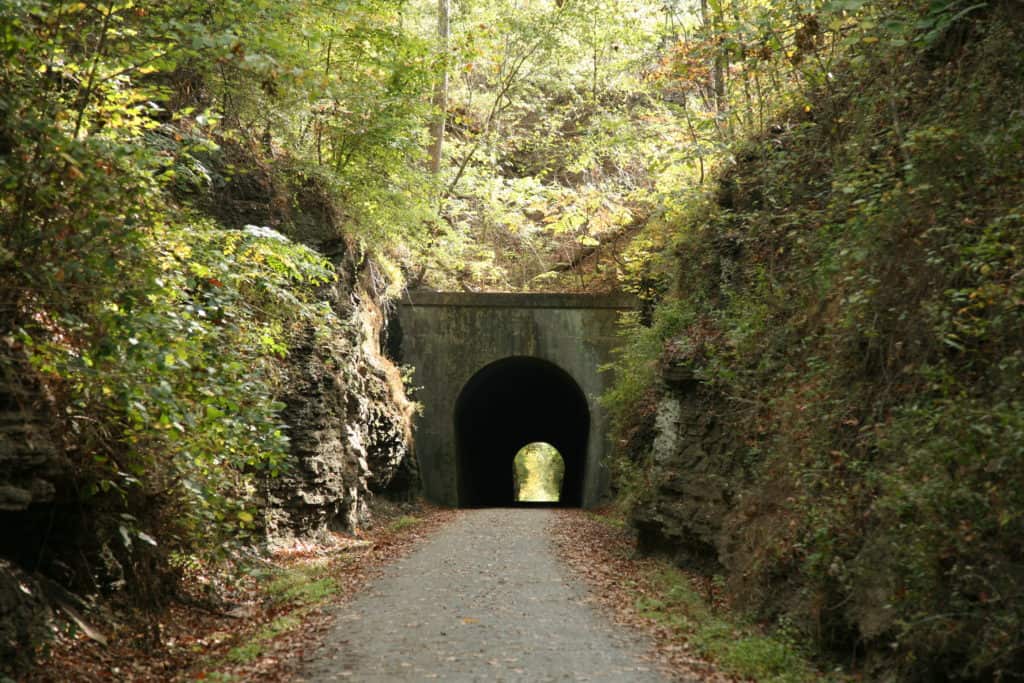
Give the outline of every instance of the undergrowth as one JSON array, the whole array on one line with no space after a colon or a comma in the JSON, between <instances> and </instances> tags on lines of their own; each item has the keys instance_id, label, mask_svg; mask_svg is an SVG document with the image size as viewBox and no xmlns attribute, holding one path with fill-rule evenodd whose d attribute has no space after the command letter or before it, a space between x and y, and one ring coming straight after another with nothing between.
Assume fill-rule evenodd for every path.
<instances>
[{"instance_id":1,"label":"undergrowth","mask_svg":"<svg viewBox=\"0 0 1024 683\"><path fill-rule=\"evenodd\" d=\"M413 516L406 515L402 515L388 525L388 530L391 532L397 532L417 525L421 520Z\"/></svg>"},{"instance_id":2,"label":"undergrowth","mask_svg":"<svg viewBox=\"0 0 1024 683\"><path fill-rule=\"evenodd\" d=\"M761 618L787 625L827 654L859 662L870 676L925 680L1010 678L1024 673L1022 568L1024 529L1024 308L1024 35L1013 3L993 3L916 42L890 39L883 27L846 53L827 87L809 86L802 94L807 103L781 118L772 132L736 143L711 192L676 216L675 246L661 258L676 269L674 290L660 303L649 326L633 321L617 371L618 385L607 398L618 431L620 485L635 499L647 494L652 463L640 455L650 446L663 375L684 370L700 383L733 446L727 456L742 465L717 546L728 596ZM915 7L879 2L875 11L902 22Z\"/></svg>"},{"instance_id":3,"label":"undergrowth","mask_svg":"<svg viewBox=\"0 0 1024 683\"><path fill-rule=\"evenodd\" d=\"M317 604L326 600L337 593L338 588L336 580L329 576L324 576L325 568L318 563L286 570L266 586L266 593L271 600L280 604L298 604L302 605ZM394 532L399 529L389 529Z\"/></svg>"},{"instance_id":4,"label":"undergrowth","mask_svg":"<svg viewBox=\"0 0 1024 683\"><path fill-rule=\"evenodd\" d=\"M714 607L694 588L691 576L666 564L649 577L659 597L638 597L637 607L640 614L672 629L693 648L697 654L714 662L722 672L746 679L767 683L798 683L823 680L821 675L792 641L780 633L767 634L738 615Z\"/></svg>"}]
</instances>

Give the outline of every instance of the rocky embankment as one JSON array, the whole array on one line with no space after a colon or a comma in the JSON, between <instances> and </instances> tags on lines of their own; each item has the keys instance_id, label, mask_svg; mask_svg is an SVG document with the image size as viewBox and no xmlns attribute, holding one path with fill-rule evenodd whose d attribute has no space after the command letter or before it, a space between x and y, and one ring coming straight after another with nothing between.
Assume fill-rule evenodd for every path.
<instances>
[{"instance_id":1,"label":"rocky embankment","mask_svg":"<svg viewBox=\"0 0 1024 683\"><path fill-rule=\"evenodd\" d=\"M640 455L647 464L646 476L649 484L641 493L633 512L632 521L638 532L638 545L642 552L669 555L681 566L707 571L720 568L719 549L722 525L730 509L739 470L733 454L732 443L721 422L709 408L713 398L707 388L685 371L670 369L663 374L663 387L658 400L646 450Z\"/></svg>"},{"instance_id":2,"label":"rocky embankment","mask_svg":"<svg viewBox=\"0 0 1024 683\"><path fill-rule=\"evenodd\" d=\"M281 476L267 480L266 514L268 535L274 543L296 538L324 540L328 531L352 531L369 521L368 502L376 492L402 497L411 493L418 479L411 449L411 418L414 405L406 398L399 370L381 353L381 338L387 322L386 309L372 291L372 266L360 277L342 278L324 291L335 312L346 324L347 335L325 340L316 339L312 332L289 356L289 379L283 419L290 427L293 467ZM340 273L352 272L352 262L335 258Z\"/></svg>"},{"instance_id":3,"label":"rocky embankment","mask_svg":"<svg viewBox=\"0 0 1024 683\"><path fill-rule=\"evenodd\" d=\"M290 335L276 398L283 406L279 419L289 441L289 455L273 475L259 475L246 503L264 514L252 524L272 546L298 540L325 541L331 531L354 531L369 521L369 504L375 493L401 499L413 494L418 478L411 445L412 404L405 395L401 374L382 351L388 318L385 280L371 256L344 232L326 194L290 187L288 177L271 171L246 152L226 144L219 158L208 160L212 181L205 194L182 197L224 226L265 225L326 255L338 276L315 294L340 322ZM118 457L119 449L132 446L123 424L105 426L106 445L83 441L63 413L59 382L37 382L44 371L34 367L13 337L0 337L0 523L0 662L32 652L56 603L40 593L68 587L76 594L115 597L132 593L129 603L144 599L158 606L173 593L178 571L172 568L164 541L138 544L146 553L132 553L130 539L122 541L135 519L174 516L174 489L183 482L171 479L158 485L126 487L120 499L107 490L88 492L90 464ZM235 172L217 173L234 164ZM189 456L170 452L167 458Z\"/></svg>"}]
</instances>

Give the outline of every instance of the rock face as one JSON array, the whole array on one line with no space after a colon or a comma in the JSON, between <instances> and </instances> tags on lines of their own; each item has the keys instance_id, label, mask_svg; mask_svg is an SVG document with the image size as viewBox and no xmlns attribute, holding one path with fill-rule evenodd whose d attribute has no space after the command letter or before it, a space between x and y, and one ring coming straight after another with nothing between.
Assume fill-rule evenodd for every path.
<instances>
[{"instance_id":1,"label":"rock face","mask_svg":"<svg viewBox=\"0 0 1024 683\"><path fill-rule=\"evenodd\" d=\"M67 464L48 432L47 411L38 407L38 396L9 377L0 377L0 512L6 528L0 535L0 556L15 557L29 550L37 557L36 530L30 508L38 509L54 502L57 489L68 477ZM13 563L0 558L0 665L26 665L49 635L52 614L37 582Z\"/></svg>"},{"instance_id":2,"label":"rock face","mask_svg":"<svg viewBox=\"0 0 1024 683\"><path fill-rule=\"evenodd\" d=\"M50 437L44 412L34 411L28 403L29 393L10 382L2 382L0 386L0 511L13 512L26 510L32 504L53 502L56 489L55 482L66 475L66 463Z\"/></svg>"},{"instance_id":3,"label":"rock face","mask_svg":"<svg viewBox=\"0 0 1024 683\"><path fill-rule=\"evenodd\" d=\"M633 510L632 521L638 532L638 542L641 552L669 555L679 565L702 571L716 571L720 565L721 532L734 495L733 487L739 467L732 455L731 441L714 416L708 390L694 378L667 376L664 389L658 402L648 452L640 456L648 484Z\"/></svg>"},{"instance_id":4,"label":"rock face","mask_svg":"<svg viewBox=\"0 0 1024 683\"><path fill-rule=\"evenodd\" d=\"M294 538L327 541L329 531L352 531L369 522L368 504L375 492L407 496L419 481L411 451L411 417L414 406L406 399L398 369L380 353L380 334L387 320L365 288L343 280L325 292L340 319L345 321L347 334L332 339L316 340L311 330L303 344L289 353L289 377L283 421L290 426L292 466L280 476L266 481L266 529L272 543L282 543Z\"/></svg>"},{"instance_id":5,"label":"rock face","mask_svg":"<svg viewBox=\"0 0 1024 683\"><path fill-rule=\"evenodd\" d=\"M313 180L274 170L275 161L253 144L227 139L218 141L220 151L203 160L215 179L197 200L204 210L225 226L255 225L272 227L293 240L316 250L332 261L339 279L320 293L346 327L343 334L331 339L316 339L311 329L301 343L290 349L286 361L287 379L281 400L287 405L282 416L291 441L291 466L277 477L265 479L261 485L266 533L272 545L296 538L327 540L330 530L351 531L368 522L368 504L375 492L401 497L418 488L419 478L411 448L411 417L414 406L407 400L398 369L381 353L381 336L389 321L384 309L385 280L355 242L346 236L344 212L329 189Z\"/></svg>"},{"instance_id":6,"label":"rock face","mask_svg":"<svg viewBox=\"0 0 1024 683\"><path fill-rule=\"evenodd\" d=\"M39 646L43 644L49 636L52 622L52 613L43 595L41 586L30 576L10 562L0 559L0 664L28 665Z\"/></svg>"},{"instance_id":7,"label":"rock face","mask_svg":"<svg viewBox=\"0 0 1024 683\"><path fill-rule=\"evenodd\" d=\"M71 498L72 466L58 442L51 406L44 392L28 379L30 375L24 367L13 364L7 368L11 374L0 374L0 527L0 557L33 566L50 555L47 540L55 541L63 535L66 518L54 518L55 510L63 509Z\"/></svg>"}]
</instances>

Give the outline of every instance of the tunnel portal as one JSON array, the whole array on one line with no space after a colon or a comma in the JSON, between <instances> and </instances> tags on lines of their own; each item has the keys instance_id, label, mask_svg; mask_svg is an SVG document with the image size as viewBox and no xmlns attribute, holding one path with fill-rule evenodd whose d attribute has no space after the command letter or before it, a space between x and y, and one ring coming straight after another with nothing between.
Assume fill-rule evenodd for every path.
<instances>
[{"instance_id":1,"label":"tunnel portal","mask_svg":"<svg viewBox=\"0 0 1024 683\"><path fill-rule=\"evenodd\" d=\"M613 383L613 373L600 370L614 360L613 350L619 341L618 322L622 313L635 310L636 300L622 295L470 293L414 291L399 301L388 339L393 358L413 368L414 397L422 411L415 422L414 443L424 495L433 502L454 507L510 504L513 500L514 458L518 449L534 441L548 442L562 453L565 466L561 504L588 507L598 505L607 493L609 480L604 458L608 451L608 416L598 399Z\"/></svg>"},{"instance_id":2,"label":"tunnel portal","mask_svg":"<svg viewBox=\"0 0 1024 683\"><path fill-rule=\"evenodd\" d=\"M467 507L514 505L515 499L513 460L520 449L530 443L545 442L555 447L561 455L565 466L559 505L577 507L582 505L590 426L590 413L586 397L576 382L570 375L553 363L535 357L510 357L490 364L476 373L463 387L455 406L456 459L460 506Z\"/></svg>"}]
</instances>

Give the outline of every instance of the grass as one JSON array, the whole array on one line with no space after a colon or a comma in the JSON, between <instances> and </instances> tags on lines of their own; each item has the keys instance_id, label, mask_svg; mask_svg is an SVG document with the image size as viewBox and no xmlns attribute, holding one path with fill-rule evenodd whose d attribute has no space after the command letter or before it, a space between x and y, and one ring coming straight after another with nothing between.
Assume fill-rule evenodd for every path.
<instances>
[{"instance_id":1,"label":"grass","mask_svg":"<svg viewBox=\"0 0 1024 683\"><path fill-rule=\"evenodd\" d=\"M747 679L768 683L800 683L823 680L823 676L794 644L779 635L767 634L738 615L714 607L694 589L691 578L682 571L667 565L660 565L649 578L658 598L642 596L637 598L637 609L644 616L672 629L685 638L698 654L714 662L723 672Z\"/></svg>"},{"instance_id":2,"label":"grass","mask_svg":"<svg viewBox=\"0 0 1024 683\"><path fill-rule=\"evenodd\" d=\"M267 585L266 591L271 600L277 603L296 603L300 605L312 605L322 603L338 593L338 585L333 578L321 576L325 568L317 564L292 568L284 571L275 579Z\"/></svg>"},{"instance_id":3,"label":"grass","mask_svg":"<svg viewBox=\"0 0 1024 683\"><path fill-rule=\"evenodd\" d=\"M402 515L393 521L388 525L387 530L390 533L401 531L421 523L422 520L412 515Z\"/></svg>"},{"instance_id":4,"label":"grass","mask_svg":"<svg viewBox=\"0 0 1024 683\"><path fill-rule=\"evenodd\" d=\"M264 644L282 634L301 626L303 622L302 617L306 610L298 610L293 613L279 617L256 633L248 643L234 648L227 653L225 659L234 664L243 664L253 661L263 653Z\"/></svg>"},{"instance_id":5,"label":"grass","mask_svg":"<svg viewBox=\"0 0 1024 683\"><path fill-rule=\"evenodd\" d=\"M293 567L274 572L274 579L265 585L265 595L268 600L279 607L283 607L288 612L274 619L248 638L245 642L234 647L209 666L211 670L204 673L204 680L233 681L240 680L232 674L216 671L221 668L248 664L262 656L271 642L280 636L301 626L308 614L319 606L328 602L339 593L339 586L334 579L324 575L329 569L324 563L318 563Z\"/></svg>"}]
</instances>

